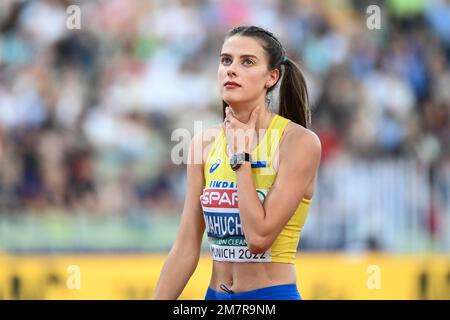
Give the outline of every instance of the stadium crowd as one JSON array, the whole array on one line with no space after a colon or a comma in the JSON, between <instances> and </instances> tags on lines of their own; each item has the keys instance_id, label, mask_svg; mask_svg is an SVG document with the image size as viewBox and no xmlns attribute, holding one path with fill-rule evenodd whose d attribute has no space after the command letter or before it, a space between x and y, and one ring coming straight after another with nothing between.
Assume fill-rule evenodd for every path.
<instances>
[{"instance_id":1,"label":"stadium crowd","mask_svg":"<svg viewBox=\"0 0 450 320\"><path fill-rule=\"evenodd\" d=\"M285 46L289 57L298 62L304 71L309 87L312 112L312 130L319 135L323 147L322 163L343 155L352 155L369 159L406 157L415 159L431 167L449 163L450 57L450 1L324 1L302 0L280 1L203 0L139 1L120 0L100 1L72 1L56 0L22 1L0 1L0 212L11 212L60 210L66 212L88 211L94 214L126 213L131 211L179 213L184 201L186 182L185 165L173 163L170 153L177 142L170 138L176 128L187 128L192 134L194 121L202 120L204 127L221 122L221 104L216 77L220 47L227 30L238 24L255 24L271 30ZM81 29L69 29L66 24L68 15L66 8L77 3L81 10ZM370 4L380 5L381 29L370 29L367 24L370 14L365 11Z\"/></svg>"}]
</instances>

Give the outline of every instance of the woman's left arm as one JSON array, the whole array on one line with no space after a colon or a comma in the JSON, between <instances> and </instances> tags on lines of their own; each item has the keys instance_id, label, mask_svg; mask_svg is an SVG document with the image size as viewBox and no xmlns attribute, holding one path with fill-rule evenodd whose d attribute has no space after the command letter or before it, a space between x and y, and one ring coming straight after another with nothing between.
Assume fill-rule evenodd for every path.
<instances>
[{"instance_id":1,"label":"woman's left arm","mask_svg":"<svg viewBox=\"0 0 450 320\"><path fill-rule=\"evenodd\" d=\"M250 163L246 162L236 171L240 216L241 222L249 249L253 253L262 253L269 249L277 237L294 213L303 197L309 184L315 177L319 166L321 155L321 142L315 133L309 130L295 130L286 135L284 143L280 144L279 149L280 160L277 176L263 204L258 198L252 176Z\"/></svg>"}]
</instances>

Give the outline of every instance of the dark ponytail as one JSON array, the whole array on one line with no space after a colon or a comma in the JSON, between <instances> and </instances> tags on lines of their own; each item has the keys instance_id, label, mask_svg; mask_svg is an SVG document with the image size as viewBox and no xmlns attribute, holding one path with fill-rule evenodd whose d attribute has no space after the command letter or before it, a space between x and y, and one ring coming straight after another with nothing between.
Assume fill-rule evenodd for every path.
<instances>
[{"instance_id":1,"label":"dark ponytail","mask_svg":"<svg viewBox=\"0 0 450 320\"><path fill-rule=\"evenodd\" d=\"M311 124L311 112L309 106L309 98L305 79L301 70L295 62L287 58L285 63L284 74L281 82L279 94L279 114L284 117L307 128L309 128Z\"/></svg>"},{"instance_id":2,"label":"dark ponytail","mask_svg":"<svg viewBox=\"0 0 450 320\"><path fill-rule=\"evenodd\" d=\"M278 69L280 75L278 81L281 79L279 94L279 109L278 114L308 129L311 124L311 112L309 106L309 101L307 88L305 80L301 70L298 65L287 57L284 49L279 40L270 32L262 28L254 26L240 26L231 30L227 35L225 39L237 34L243 36L252 37L260 40L263 47L269 58L269 70ZM222 101L223 109L223 119L225 119L225 109L227 105L225 101ZM269 92L275 88L276 84L267 90Z\"/></svg>"}]
</instances>

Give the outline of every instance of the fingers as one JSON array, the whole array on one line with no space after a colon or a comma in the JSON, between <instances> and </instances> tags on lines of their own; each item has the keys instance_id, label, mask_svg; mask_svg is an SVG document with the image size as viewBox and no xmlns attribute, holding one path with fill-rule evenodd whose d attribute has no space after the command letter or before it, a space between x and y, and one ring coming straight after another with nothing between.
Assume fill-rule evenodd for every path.
<instances>
[{"instance_id":1,"label":"fingers","mask_svg":"<svg viewBox=\"0 0 450 320\"><path fill-rule=\"evenodd\" d=\"M225 107L225 118L222 127L226 136L227 141L227 145L235 152L238 150L248 150L252 143L253 135L251 138L249 135L249 131L252 136L254 131L256 122L261 109L262 108L258 106L253 109L250 115L249 119L246 123L242 123L239 119L235 117L233 110L229 107Z\"/></svg>"},{"instance_id":2,"label":"fingers","mask_svg":"<svg viewBox=\"0 0 450 320\"><path fill-rule=\"evenodd\" d=\"M222 124L223 125L221 125L225 132L229 127L230 127L231 123L230 119L226 116Z\"/></svg>"},{"instance_id":3,"label":"fingers","mask_svg":"<svg viewBox=\"0 0 450 320\"><path fill-rule=\"evenodd\" d=\"M225 112L226 116L225 117L224 123L227 124L227 123L229 124L235 121L237 119L234 116L234 114L231 109L230 107L226 107Z\"/></svg>"},{"instance_id":4,"label":"fingers","mask_svg":"<svg viewBox=\"0 0 450 320\"><path fill-rule=\"evenodd\" d=\"M225 110L225 114L226 116L230 116L234 117L235 115L231 108L228 106L227 106Z\"/></svg>"},{"instance_id":5,"label":"fingers","mask_svg":"<svg viewBox=\"0 0 450 320\"><path fill-rule=\"evenodd\" d=\"M258 106L252 111L250 118L249 123L251 126L255 126L256 122L257 121L260 110L260 108L262 107Z\"/></svg>"},{"instance_id":6,"label":"fingers","mask_svg":"<svg viewBox=\"0 0 450 320\"><path fill-rule=\"evenodd\" d=\"M229 126L231 124L235 124L235 122L239 122L239 120L235 117L234 113L230 107L226 107L225 112L225 116L224 123L225 127ZM249 120L246 125L250 125L252 127L256 126L255 125L261 110L261 106L256 106L251 113Z\"/></svg>"},{"instance_id":7,"label":"fingers","mask_svg":"<svg viewBox=\"0 0 450 320\"><path fill-rule=\"evenodd\" d=\"M226 116L229 112L230 113L234 116L234 111L230 108L232 107L227 106L225 110L225 112Z\"/></svg>"}]
</instances>

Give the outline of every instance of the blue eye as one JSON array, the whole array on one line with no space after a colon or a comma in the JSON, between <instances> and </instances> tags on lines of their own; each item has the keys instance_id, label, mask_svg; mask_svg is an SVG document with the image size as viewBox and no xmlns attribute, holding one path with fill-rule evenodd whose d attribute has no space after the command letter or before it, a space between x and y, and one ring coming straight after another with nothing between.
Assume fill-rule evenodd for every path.
<instances>
[{"instance_id":1,"label":"blue eye","mask_svg":"<svg viewBox=\"0 0 450 320\"><path fill-rule=\"evenodd\" d=\"M227 57L225 57L221 59L221 61L223 64L227 64L227 61L231 61L231 59Z\"/></svg>"},{"instance_id":2,"label":"blue eye","mask_svg":"<svg viewBox=\"0 0 450 320\"><path fill-rule=\"evenodd\" d=\"M255 63L250 59L245 59L244 61L244 65L246 61L247 62L251 62L250 63L245 65L253 65Z\"/></svg>"}]
</instances>

